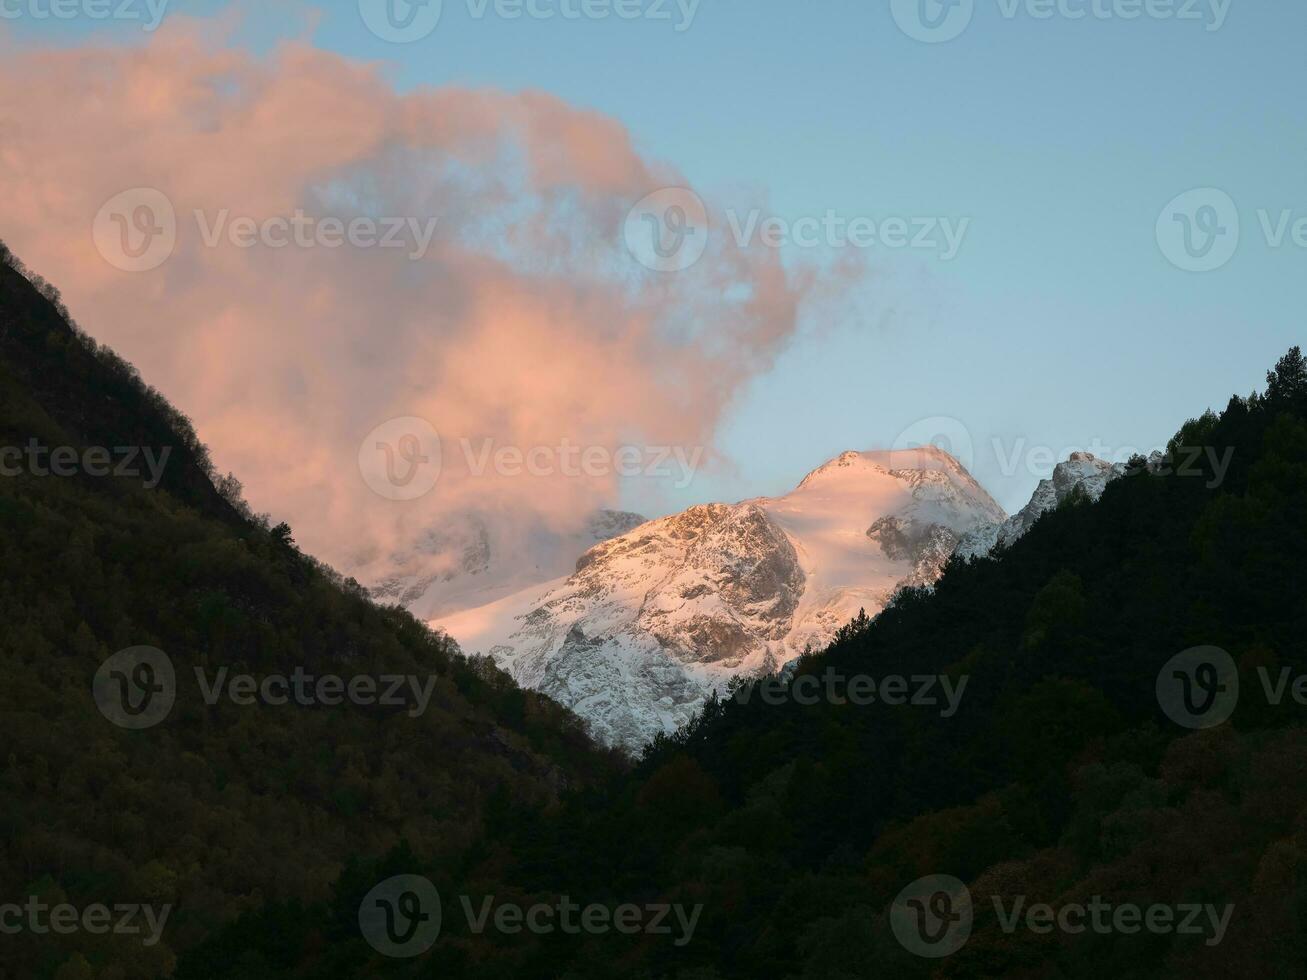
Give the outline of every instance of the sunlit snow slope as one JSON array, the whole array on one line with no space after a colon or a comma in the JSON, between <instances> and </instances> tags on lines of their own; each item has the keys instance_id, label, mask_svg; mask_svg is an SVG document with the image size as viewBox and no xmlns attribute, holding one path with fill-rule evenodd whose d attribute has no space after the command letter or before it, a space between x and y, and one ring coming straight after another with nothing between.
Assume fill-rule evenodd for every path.
<instances>
[{"instance_id":1,"label":"sunlit snow slope","mask_svg":"<svg viewBox=\"0 0 1307 980\"><path fill-rule=\"evenodd\" d=\"M955 459L939 449L929 448L887 452L845 453L809 474L795 490L782 497L700 506L644 524L585 551L571 575L432 622L457 639L465 651L490 654L525 686L542 690L584 716L602 741L634 748L690 719L713 689L723 689L733 675L772 672L810 646L819 647L862 608L874 615L902 585L931 583L965 534L1005 520L1004 512Z\"/></svg>"}]
</instances>

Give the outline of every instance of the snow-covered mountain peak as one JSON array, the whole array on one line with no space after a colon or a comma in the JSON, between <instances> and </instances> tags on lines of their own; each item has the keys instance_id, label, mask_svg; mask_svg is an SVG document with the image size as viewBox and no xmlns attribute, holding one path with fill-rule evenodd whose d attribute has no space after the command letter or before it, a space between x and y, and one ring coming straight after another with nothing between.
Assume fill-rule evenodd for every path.
<instances>
[{"instance_id":1,"label":"snow-covered mountain peak","mask_svg":"<svg viewBox=\"0 0 1307 980\"><path fill-rule=\"evenodd\" d=\"M634 748L690 719L713 689L722 689L734 675L772 672L810 647L821 647L862 608L876 614L901 586L932 583L963 535L1007 516L950 454L931 447L922 449L844 453L812 471L795 490L778 498L758 498L735 504L704 504L646 523L586 549L569 577L436 622L468 650L490 653L523 684L543 691L587 717L600 739Z\"/></svg>"},{"instance_id":2,"label":"snow-covered mountain peak","mask_svg":"<svg viewBox=\"0 0 1307 980\"><path fill-rule=\"evenodd\" d=\"M848 535L854 531L878 541L874 530L889 521L911 539L925 538L935 524L957 538L982 525L1004 520L1007 514L950 454L933 446L917 449L844 453L810 473L790 495L760 502L810 553L853 557L854 566L836 576L838 580L857 583L865 582L866 566L856 548L850 553ZM831 561L818 561L829 570Z\"/></svg>"},{"instance_id":3,"label":"snow-covered mountain peak","mask_svg":"<svg viewBox=\"0 0 1307 980\"><path fill-rule=\"evenodd\" d=\"M846 451L811 471L798 485L798 490L826 484L851 484L866 478L868 474L885 473L896 471L943 471L957 473L966 472L959 462L947 452L933 445L918 448L894 450Z\"/></svg>"}]
</instances>

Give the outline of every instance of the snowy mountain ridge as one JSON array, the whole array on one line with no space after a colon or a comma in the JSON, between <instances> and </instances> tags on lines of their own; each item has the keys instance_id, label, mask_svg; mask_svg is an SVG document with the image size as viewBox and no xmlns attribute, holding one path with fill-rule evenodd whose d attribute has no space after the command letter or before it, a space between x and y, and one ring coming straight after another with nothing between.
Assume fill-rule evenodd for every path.
<instances>
[{"instance_id":1,"label":"snowy mountain ridge","mask_svg":"<svg viewBox=\"0 0 1307 980\"><path fill-rule=\"evenodd\" d=\"M863 608L875 615L902 586L932 583L958 544L970 533L1002 522L1007 515L957 461L940 449L845 453L809 473L794 491L782 497L703 505L634 528L585 551L572 574L434 622L468 650L488 653L523 685L544 691L585 717L600 740L636 749L659 732L670 732L692 718L712 691L723 690L734 676L772 673L810 647L819 648Z\"/></svg>"},{"instance_id":2,"label":"snowy mountain ridge","mask_svg":"<svg viewBox=\"0 0 1307 980\"><path fill-rule=\"evenodd\" d=\"M587 548L569 573L432 621L469 651L489 654L522 685L545 692L585 718L598 740L635 751L660 732L671 732L693 717L713 691L723 692L735 676L761 676L777 671L810 648L820 649L863 608L874 617L902 587L932 585L954 553L970 559L986 555L1022 537L1040 517L1078 492L1095 501L1126 468L1081 452L1058 464L1021 511L1009 517L954 457L930 446L918 449L844 453L810 472L790 494L729 504L706 504L636 526Z\"/></svg>"}]
</instances>

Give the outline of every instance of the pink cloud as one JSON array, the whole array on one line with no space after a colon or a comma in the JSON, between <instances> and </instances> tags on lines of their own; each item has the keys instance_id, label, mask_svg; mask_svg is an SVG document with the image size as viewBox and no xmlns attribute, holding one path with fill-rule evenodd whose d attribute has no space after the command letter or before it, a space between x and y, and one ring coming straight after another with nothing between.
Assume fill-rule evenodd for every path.
<instances>
[{"instance_id":1,"label":"pink cloud","mask_svg":"<svg viewBox=\"0 0 1307 980\"><path fill-rule=\"evenodd\" d=\"M461 438L503 446L708 446L731 399L763 370L798 329L803 309L828 285L816 274L787 271L776 253L715 241L699 264L680 274L651 273L634 262L623 245L623 223L632 204L659 187L685 183L672 168L637 154L622 124L541 93L430 89L399 95L377 69L291 42L265 58L205 40L205 24L175 20L140 46L9 52L0 67L0 189L7 204L0 235L34 269L59 286L80 324L128 358L194 420L220 468L237 472L254 507L291 521L302 546L345 568L364 550L401 548L451 514L474 512L565 529L618 496L616 476L473 476L462 463ZM429 249L416 260L408 249L207 245L202 230L220 219L289 217L298 210L315 217L440 219ZM429 418L445 442L445 468L437 487L419 500L399 504L373 494L357 471L359 443L374 426L397 415ZM176 209L178 232L173 254L152 272L125 273L105 260L92 238L92 221L110 197L137 186L161 190Z\"/></svg>"}]
</instances>

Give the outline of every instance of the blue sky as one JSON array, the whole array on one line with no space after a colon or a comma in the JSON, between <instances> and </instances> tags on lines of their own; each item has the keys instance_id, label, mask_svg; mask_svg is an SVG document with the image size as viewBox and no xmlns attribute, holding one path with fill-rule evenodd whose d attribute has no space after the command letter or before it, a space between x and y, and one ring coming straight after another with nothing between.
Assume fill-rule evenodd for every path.
<instances>
[{"instance_id":1,"label":"blue sky","mask_svg":"<svg viewBox=\"0 0 1307 980\"><path fill-rule=\"evenodd\" d=\"M1287 347L1304 339L1307 247L1268 244L1257 212L1307 219L1306 4L1231 0L1218 30L1212 0L1192 4L1195 19L1127 14L1137 8L1175 12L1190 0L1063 0L1061 10L1098 10L1075 20L1042 0L975 0L971 22L953 41L923 44L900 29L886 0L701 0L686 30L674 0L667 2L671 20L515 19L472 15L468 0L445 0L438 27L411 45L383 42L365 29L356 0L323 0L317 25L306 29L289 7L254 14L242 36L258 48L306 31L316 45L351 56L384 62L400 88L450 83L543 90L622 120L646 155L668 161L719 203L763 193L773 214L790 219L821 215L969 219L966 238L951 262L928 250L869 248L865 255L873 271L854 313L803 335L732 409L718 447L737 463L736 471L694 481L678 503L784 492L812 467L842 450L884 447L923 418L955 418L973 440L972 470L1009 511L1023 504L1040 472L1040 462L1001 463L1022 448L1150 447L1163 443L1186 418L1260 384L1265 370ZM1166 204L1192 188L1218 188L1232 199L1241 223L1238 249L1220 269L1190 273L1167 259L1154 230ZM87 28L26 19L15 30L80 40ZM212 12L221 4L174 2L172 11ZM547 9L580 0L538 0Z\"/></svg>"}]
</instances>

